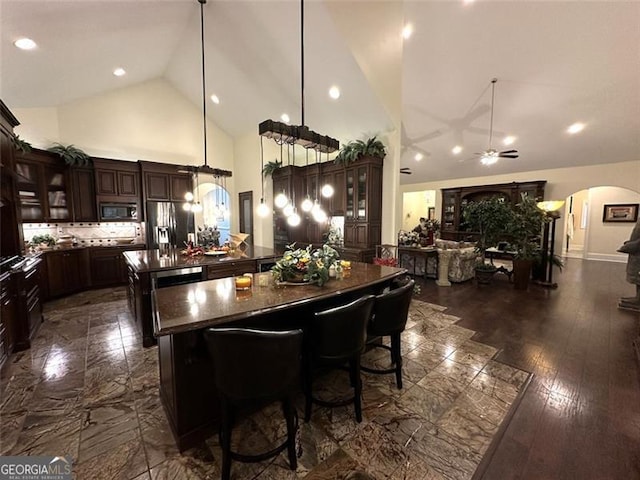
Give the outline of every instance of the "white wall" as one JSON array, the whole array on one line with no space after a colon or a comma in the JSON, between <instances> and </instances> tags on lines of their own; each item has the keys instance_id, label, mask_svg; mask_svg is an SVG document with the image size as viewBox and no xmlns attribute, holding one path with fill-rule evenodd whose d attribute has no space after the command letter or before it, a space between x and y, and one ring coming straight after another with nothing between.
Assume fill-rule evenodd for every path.
<instances>
[{"instance_id":1,"label":"white wall","mask_svg":"<svg viewBox=\"0 0 640 480\"><path fill-rule=\"evenodd\" d=\"M640 193L640 160L636 161L576 167L541 170L501 175L467 178L407 185L401 185L402 192L410 192L436 189L436 216L440 218L442 197L440 189L447 188L515 182L546 180L545 200L563 200L574 193L594 187L607 186L630 190L629 194L634 198L634 193ZM593 234L589 233L585 243L585 258L616 261L626 261L626 256L616 253L615 249L626 239L633 225L628 223L626 227L618 225L611 229L608 224L600 228L596 226ZM602 203L638 203L638 194L635 201L623 201L617 199L630 198L614 190L606 189L599 193L594 201L599 203L591 206L590 213L602 223ZM560 251L559 243L564 237L564 222L557 224L556 243L556 252ZM566 204L560 211L561 218L565 219ZM592 217L590 223L595 225Z\"/></svg>"},{"instance_id":2,"label":"white wall","mask_svg":"<svg viewBox=\"0 0 640 480\"><path fill-rule=\"evenodd\" d=\"M435 191L431 190L427 191L411 192L407 192L403 194L402 217L402 224L401 228L404 230L410 230L417 226L421 217L428 218L428 207L435 207Z\"/></svg>"},{"instance_id":3,"label":"white wall","mask_svg":"<svg viewBox=\"0 0 640 480\"><path fill-rule=\"evenodd\" d=\"M629 190L616 187L597 187L589 189L589 223L585 243L585 258L591 259L627 262L628 255L615 252L630 236L635 223L621 223L603 222L603 210L605 204L631 203L640 204L640 194Z\"/></svg>"},{"instance_id":4,"label":"white wall","mask_svg":"<svg viewBox=\"0 0 640 480\"><path fill-rule=\"evenodd\" d=\"M273 248L273 216L272 211L263 219L256 214L256 209L259 204L261 196L261 173L260 138L256 132L237 138L234 145L235 158L236 184L237 192L253 191L253 213L254 245ZM264 139L264 163L280 158L279 148L272 140ZM264 189L265 201L271 208L273 207L272 184L271 176L264 179ZM237 202L236 200L234 215L239 215Z\"/></svg>"},{"instance_id":5,"label":"white wall","mask_svg":"<svg viewBox=\"0 0 640 480\"><path fill-rule=\"evenodd\" d=\"M158 79L116 90L49 109L15 109L14 114L22 123L15 131L24 139L41 148L46 148L54 142L76 145L90 155L125 160L145 160L187 165L203 165L202 111L176 90L165 80ZM233 201L238 202L235 187L234 155L233 139L212 122L207 121L207 163L211 166L233 171L234 176L226 180L226 186ZM201 174L202 194L211 188L212 177ZM237 206L236 216L232 218L232 232L237 222Z\"/></svg>"}]
</instances>

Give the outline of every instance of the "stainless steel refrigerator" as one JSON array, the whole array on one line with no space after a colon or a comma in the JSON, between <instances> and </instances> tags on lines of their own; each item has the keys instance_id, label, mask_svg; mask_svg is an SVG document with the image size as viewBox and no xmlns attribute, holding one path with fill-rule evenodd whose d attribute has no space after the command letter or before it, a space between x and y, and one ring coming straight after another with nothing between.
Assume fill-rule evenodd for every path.
<instances>
[{"instance_id":1,"label":"stainless steel refrigerator","mask_svg":"<svg viewBox=\"0 0 640 480\"><path fill-rule=\"evenodd\" d=\"M192 212L184 211L182 203L176 202L164 202L148 201L146 205L146 225L147 249L159 249L159 235L167 235L169 246L174 247L182 248L188 240L188 233L194 233L194 216Z\"/></svg>"}]
</instances>

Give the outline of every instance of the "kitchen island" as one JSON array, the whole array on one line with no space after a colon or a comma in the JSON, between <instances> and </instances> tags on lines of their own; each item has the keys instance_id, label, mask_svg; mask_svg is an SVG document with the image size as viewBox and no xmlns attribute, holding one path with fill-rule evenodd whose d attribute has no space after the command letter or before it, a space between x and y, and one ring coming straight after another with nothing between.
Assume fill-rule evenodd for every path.
<instances>
[{"instance_id":1,"label":"kitchen island","mask_svg":"<svg viewBox=\"0 0 640 480\"><path fill-rule=\"evenodd\" d=\"M314 285L275 285L269 274L255 274L252 288L246 291L236 291L234 280L229 278L175 286L154 290L152 294L154 327L158 342L160 377L160 395L178 447L181 451L189 448L212 433L218 421L218 400L213 383L212 367L203 336L203 330L212 326L237 326L268 329L304 328L308 318L316 311L347 303L363 295L380 293L395 278L405 273L404 269L354 262L341 279L333 279L321 287ZM260 275L265 275L270 281L266 286L261 280Z\"/></svg>"},{"instance_id":2,"label":"kitchen island","mask_svg":"<svg viewBox=\"0 0 640 480\"><path fill-rule=\"evenodd\" d=\"M273 249L261 247L248 247L226 253L222 252L210 255L189 256L183 255L179 249L130 251L123 254L128 272L128 289L127 293L130 310L142 335L143 345L148 348L156 343L153 333L151 302L151 291L155 288L162 288L173 285L229 277L268 270L279 257Z\"/></svg>"}]
</instances>

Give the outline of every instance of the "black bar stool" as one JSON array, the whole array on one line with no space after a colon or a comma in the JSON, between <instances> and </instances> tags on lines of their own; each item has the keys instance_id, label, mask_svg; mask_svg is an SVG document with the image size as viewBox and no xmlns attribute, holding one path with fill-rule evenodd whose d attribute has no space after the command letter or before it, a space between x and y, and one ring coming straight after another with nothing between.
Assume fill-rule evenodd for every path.
<instances>
[{"instance_id":1,"label":"black bar stool","mask_svg":"<svg viewBox=\"0 0 640 480\"><path fill-rule=\"evenodd\" d=\"M235 328L209 328L204 333L209 352L213 362L214 380L221 402L221 417L220 440L223 454L222 463L222 480L229 480L232 459L243 462L258 462L274 456L287 449L291 469L295 470L297 466L295 446L295 436L297 428L297 414L293 405L293 396L300 386L303 335L302 330L278 331L265 331ZM281 400L287 427L287 440L282 444L267 452L255 455L245 455L231 451L231 439L234 406L251 401L276 401Z\"/></svg>"},{"instance_id":2,"label":"black bar stool","mask_svg":"<svg viewBox=\"0 0 640 480\"><path fill-rule=\"evenodd\" d=\"M307 334L307 343L305 349L305 371L304 380L306 401L305 406L305 421L309 421L311 417L312 403L328 407L342 406L350 403L354 403L357 422L362 421L361 396L362 385L360 377L360 356L365 347L366 335L366 326L370 318L375 296L369 295L345 305L315 313L311 321ZM312 394L313 369L318 366L341 366L347 362L349 363L350 380L354 390L354 396L346 400L331 402L314 398Z\"/></svg>"},{"instance_id":3,"label":"black bar stool","mask_svg":"<svg viewBox=\"0 0 640 480\"><path fill-rule=\"evenodd\" d=\"M375 369L370 367L362 366L363 371L376 374L388 374L395 373L397 388L402 390L402 367L401 344L401 334L405 329L415 281L411 279L402 285L389 291L376 296L372 316L367 328L367 345L372 347L383 348L390 350L393 368L385 369ZM391 336L391 346L380 343L380 337Z\"/></svg>"}]
</instances>

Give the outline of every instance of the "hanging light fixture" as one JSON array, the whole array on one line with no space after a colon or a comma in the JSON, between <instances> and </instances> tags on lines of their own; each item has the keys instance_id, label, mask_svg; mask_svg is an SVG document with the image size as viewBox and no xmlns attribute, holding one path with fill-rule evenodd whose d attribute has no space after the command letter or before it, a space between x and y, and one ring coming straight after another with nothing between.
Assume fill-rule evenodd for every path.
<instances>
[{"instance_id":1,"label":"hanging light fixture","mask_svg":"<svg viewBox=\"0 0 640 480\"><path fill-rule=\"evenodd\" d=\"M283 189L283 191L279 192L274 199L274 203L276 207L283 209L289 202L289 200L286 194ZM283 143L280 143L280 160L282 165L283 157ZM289 150L287 150L288 157L289 159Z\"/></svg>"},{"instance_id":2,"label":"hanging light fixture","mask_svg":"<svg viewBox=\"0 0 640 480\"><path fill-rule=\"evenodd\" d=\"M231 171L210 167L207 162L207 136L206 107L207 103L206 94L205 54L204 17L204 5L208 0L196 0L200 5L200 23L201 69L202 101L203 146L203 156L204 164L198 167L191 166L182 168L179 172L186 173L190 173L195 176L197 184L195 188L199 189L199 179L198 174L201 173L211 174L215 177L232 177ZM185 203L182 208L187 211L199 212L202 211L202 206L199 201L193 203L194 197L193 192L188 192L185 196Z\"/></svg>"},{"instance_id":3,"label":"hanging light fixture","mask_svg":"<svg viewBox=\"0 0 640 480\"><path fill-rule=\"evenodd\" d=\"M305 182L306 195L305 198L301 204L301 207L304 212L310 212L314 204L309 195L309 193L308 182ZM309 163L308 156L309 150L307 149L306 148L305 153L306 167L308 168Z\"/></svg>"},{"instance_id":4,"label":"hanging light fixture","mask_svg":"<svg viewBox=\"0 0 640 480\"><path fill-rule=\"evenodd\" d=\"M199 181L199 175L197 171L196 171L195 175L196 179L196 185L197 197L196 202L192 203L191 210L193 213L197 213L202 212L203 208L200 202Z\"/></svg>"},{"instance_id":5,"label":"hanging light fixture","mask_svg":"<svg viewBox=\"0 0 640 480\"><path fill-rule=\"evenodd\" d=\"M269 213L269 209L265 202L264 195L264 158L263 143L263 139L264 138L260 137L260 147L261 165L261 169L260 173L261 177L261 195L260 202L256 210L257 215L262 218L266 217Z\"/></svg>"},{"instance_id":6,"label":"hanging light fixture","mask_svg":"<svg viewBox=\"0 0 640 480\"><path fill-rule=\"evenodd\" d=\"M322 186L321 191L321 195L325 198L330 198L333 196L334 192L334 188L330 183L326 183ZM327 151L327 162L329 159L329 154Z\"/></svg>"},{"instance_id":7,"label":"hanging light fixture","mask_svg":"<svg viewBox=\"0 0 640 480\"><path fill-rule=\"evenodd\" d=\"M300 26L301 76L301 125L291 125L277 121L271 120L266 120L259 124L259 135L265 137L272 139L282 147L283 144L292 145L301 145L306 148L328 153L339 150L339 141L331 137L319 134L311 130L305 125L304 96L304 0L300 0L300 16L301 22ZM284 208L288 201L285 193L283 192L277 194L274 200L275 207ZM310 211L313 207L313 202L310 198L306 198L301 206L304 211Z\"/></svg>"}]
</instances>

